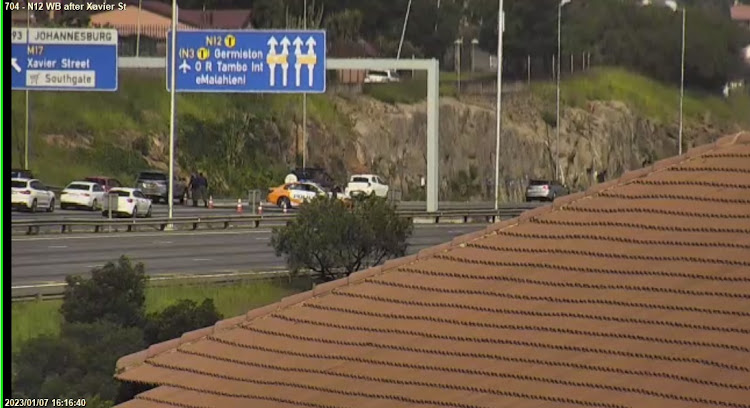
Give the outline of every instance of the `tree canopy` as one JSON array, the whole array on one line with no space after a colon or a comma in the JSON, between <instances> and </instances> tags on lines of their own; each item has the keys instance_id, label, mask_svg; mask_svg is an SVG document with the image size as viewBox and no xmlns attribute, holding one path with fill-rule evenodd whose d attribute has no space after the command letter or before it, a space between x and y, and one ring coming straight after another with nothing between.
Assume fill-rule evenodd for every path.
<instances>
[{"instance_id":1,"label":"tree canopy","mask_svg":"<svg viewBox=\"0 0 750 408\"><path fill-rule=\"evenodd\" d=\"M285 255L290 270L297 272L305 268L317 273L321 281L329 281L378 264L387 259L404 255L407 247L406 241L412 230L411 222L407 219L399 217L394 208L385 199L373 196L357 198L352 209L336 198L319 197L301 206L297 217L286 226L274 229L271 242L277 256Z\"/></svg>"}]
</instances>

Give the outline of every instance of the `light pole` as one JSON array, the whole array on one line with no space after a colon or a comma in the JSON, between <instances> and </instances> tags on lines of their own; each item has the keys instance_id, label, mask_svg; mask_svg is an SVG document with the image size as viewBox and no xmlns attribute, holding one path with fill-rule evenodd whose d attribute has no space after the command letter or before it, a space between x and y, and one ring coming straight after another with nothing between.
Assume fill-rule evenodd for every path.
<instances>
[{"instance_id":1,"label":"light pole","mask_svg":"<svg viewBox=\"0 0 750 408\"><path fill-rule=\"evenodd\" d=\"M140 42L141 30L141 16L142 4L142 0L139 0L138 7L137 17L137 21L136 46L136 52L134 56L139 57Z\"/></svg>"},{"instance_id":2,"label":"light pole","mask_svg":"<svg viewBox=\"0 0 750 408\"><path fill-rule=\"evenodd\" d=\"M476 44L477 46L479 42L477 38L473 38L471 42L471 68L472 74L475 70L475 50Z\"/></svg>"},{"instance_id":3,"label":"light pole","mask_svg":"<svg viewBox=\"0 0 750 408\"><path fill-rule=\"evenodd\" d=\"M307 160L307 94L305 91L302 95L302 105L303 111L302 126L303 130L302 141L302 167L305 168ZM307 28L307 0L304 1L303 22L303 29L306 30Z\"/></svg>"},{"instance_id":4,"label":"light pole","mask_svg":"<svg viewBox=\"0 0 750 408\"><path fill-rule=\"evenodd\" d=\"M686 8L683 6L681 10L682 14L681 41L681 69L680 90L679 113L678 149L678 155L682 155L683 123L683 112L684 90L685 59L686 19ZM677 12L678 6L676 2L672 0L665 2L665 5L670 8L673 12Z\"/></svg>"},{"instance_id":5,"label":"light pole","mask_svg":"<svg viewBox=\"0 0 750 408\"><path fill-rule=\"evenodd\" d=\"M559 4L558 11L557 49L556 70L556 126L556 137L555 170L554 172L555 180L559 181L559 164L560 142L560 83L561 49L561 26L562 8L572 0L561 0Z\"/></svg>"},{"instance_id":6,"label":"light pole","mask_svg":"<svg viewBox=\"0 0 750 408\"><path fill-rule=\"evenodd\" d=\"M397 59L400 59L400 57L407 27L409 15L410 15L410 11L412 3L412 0L408 0L407 8L402 28L402 32L401 35L397 52ZM438 9L439 7L439 1L438 3Z\"/></svg>"},{"instance_id":7,"label":"light pole","mask_svg":"<svg viewBox=\"0 0 750 408\"><path fill-rule=\"evenodd\" d=\"M169 138L168 193L167 201L168 203L168 217L171 221L173 217L174 185L174 154L176 109L176 92L175 88L176 82L176 37L178 12L177 5L177 0L172 0L171 43L171 55L169 56L171 60L170 85L170 133ZM170 223L166 228L171 230L173 227Z\"/></svg>"},{"instance_id":8,"label":"light pole","mask_svg":"<svg viewBox=\"0 0 750 408\"><path fill-rule=\"evenodd\" d=\"M501 123L502 101L502 62L504 23L504 13L503 0L498 0L498 29L497 62L497 76L496 80L497 84L496 105L496 140L495 163L495 172L494 207L496 211L499 210L499 188L500 166L500 153L501 131L502 121Z\"/></svg>"},{"instance_id":9,"label":"light pole","mask_svg":"<svg viewBox=\"0 0 750 408\"><path fill-rule=\"evenodd\" d=\"M460 94L461 90L461 61L462 63L461 49L463 42L463 38L459 38L454 41L455 49L454 53L456 60L457 82L457 93Z\"/></svg>"},{"instance_id":10,"label":"light pole","mask_svg":"<svg viewBox=\"0 0 750 408\"><path fill-rule=\"evenodd\" d=\"M24 149L24 169L29 169L29 127L30 117L29 108L30 102L29 100L30 96L29 91L27 88L25 91L25 119L24 130L25 134ZM30 31L30 22L31 10L27 8L27 18L26 37L28 42Z\"/></svg>"}]
</instances>

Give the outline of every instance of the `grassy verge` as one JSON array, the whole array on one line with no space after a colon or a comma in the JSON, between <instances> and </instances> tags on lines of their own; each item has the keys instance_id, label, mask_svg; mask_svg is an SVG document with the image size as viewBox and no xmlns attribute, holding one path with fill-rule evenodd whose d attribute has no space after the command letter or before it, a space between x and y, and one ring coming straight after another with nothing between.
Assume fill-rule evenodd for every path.
<instances>
[{"instance_id":1,"label":"grassy verge","mask_svg":"<svg viewBox=\"0 0 750 408\"><path fill-rule=\"evenodd\" d=\"M252 309L275 302L286 296L301 291L304 284L291 285L274 282L262 281L264 282L249 282L228 286L180 286L148 287L146 294L146 312L156 312L175 302L179 299L191 299L199 302L206 298L212 298L218 310L226 317L231 317L240 315ZM62 320L59 310L62 300L48 300L44 301L16 302L12 304L11 339L14 352L18 350L21 344L28 339L45 334L57 334Z\"/></svg>"},{"instance_id":2,"label":"grassy verge","mask_svg":"<svg viewBox=\"0 0 750 408\"><path fill-rule=\"evenodd\" d=\"M622 69L621 68L595 68L588 72L561 81L561 98L564 105L582 107L590 100L617 100L625 103L643 116L665 123L674 121L679 113L679 89L674 87ZM736 94L727 99L718 96L686 91L684 102L684 114L686 119L697 121L709 120L750 125L750 97L746 94ZM555 101L556 84L549 82L537 82L532 85L532 91L543 100Z\"/></svg>"},{"instance_id":3,"label":"grassy verge","mask_svg":"<svg viewBox=\"0 0 750 408\"><path fill-rule=\"evenodd\" d=\"M118 92L31 92L29 106L30 166L35 175L50 185L63 186L73 180L92 175L113 176L130 185L139 171L151 167L149 160L165 163L169 128L169 100L163 76L140 72L125 71L120 74L120 84ZM248 188L266 187L277 182L286 172L286 158L278 156L288 149L288 136L301 120L301 97L296 95L183 94L177 94L178 109L176 159L185 176L197 167L210 175L212 185L219 194L244 194ZM308 116L311 123L324 124L333 133L342 133L348 124L336 110L330 97L316 95L308 98ZM11 105L13 125L11 135L11 160L14 167L23 165L25 97L23 92L13 92Z\"/></svg>"}]
</instances>

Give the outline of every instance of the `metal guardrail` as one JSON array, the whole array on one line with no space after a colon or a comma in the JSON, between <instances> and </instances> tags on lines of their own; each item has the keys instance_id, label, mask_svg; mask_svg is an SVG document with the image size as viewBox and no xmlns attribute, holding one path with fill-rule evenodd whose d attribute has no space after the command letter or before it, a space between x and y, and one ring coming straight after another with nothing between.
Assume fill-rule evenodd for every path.
<instances>
[{"instance_id":1,"label":"metal guardrail","mask_svg":"<svg viewBox=\"0 0 750 408\"><path fill-rule=\"evenodd\" d=\"M149 276L148 285L152 287L183 285L217 285L230 284L247 281L256 281L280 279L291 279L298 277L308 276L310 272L302 271L293 276L287 269L280 268L265 271L236 273L205 275ZM11 297L13 301L40 300L48 300L61 298L67 286L66 282L54 282L56 283L32 284L20 285L11 287Z\"/></svg>"},{"instance_id":2,"label":"metal guardrail","mask_svg":"<svg viewBox=\"0 0 750 408\"><path fill-rule=\"evenodd\" d=\"M162 231L174 229L183 229L197 230L203 227L216 229L217 224L221 229L238 228L258 228L263 224L283 224L292 221L296 214L212 216L200 217L187 217L132 219L83 219L31 220L11 221L12 230L24 229L27 235L39 234L42 229L48 229L52 232L66 233L81 232L132 232L144 227ZM539 205L527 205L525 206L504 207L498 210L490 209L449 210L430 213L419 210L399 210L398 214L402 217L410 218L416 223L439 223L443 222L464 223L481 221L491 223L501 219L513 218L518 216L523 212Z\"/></svg>"}]
</instances>

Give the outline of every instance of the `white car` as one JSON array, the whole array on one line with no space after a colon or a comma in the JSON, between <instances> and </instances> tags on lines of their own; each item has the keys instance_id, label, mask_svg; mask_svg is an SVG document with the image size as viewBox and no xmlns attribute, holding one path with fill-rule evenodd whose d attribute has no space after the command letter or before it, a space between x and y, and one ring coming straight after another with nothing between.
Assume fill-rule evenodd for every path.
<instances>
[{"instance_id":1,"label":"white car","mask_svg":"<svg viewBox=\"0 0 750 408\"><path fill-rule=\"evenodd\" d=\"M42 183L36 179L31 179L15 178L11 180L12 192L12 198L11 200L12 208L26 209L34 213L39 209L43 209L49 212L53 212L55 208L55 194L51 191Z\"/></svg>"},{"instance_id":2,"label":"white car","mask_svg":"<svg viewBox=\"0 0 750 408\"><path fill-rule=\"evenodd\" d=\"M109 217L109 202L112 201L112 216L128 216L133 218L140 217L151 217L152 213L152 201L144 195L141 190L133 188L111 188L108 194L113 195L112 200L108 197L104 199L102 209L102 216Z\"/></svg>"},{"instance_id":3,"label":"white car","mask_svg":"<svg viewBox=\"0 0 750 408\"><path fill-rule=\"evenodd\" d=\"M400 78L397 72L392 70L370 70L364 79L364 83L386 83L399 82Z\"/></svg>"},{"instance_id":4,"label":"white car","mask_svg":"<svg viewBox=\"0 0 750 408\"><path fill-rule=\"evenodd\" d=\"M379 176L372 174L358 174L350 176L350 180L345 190L345 194L348 196L354 196L359 194L370 195L374 194L379 197L387 197L389 189L389 187Z\"/></svg>"},{"instance_id":5,"label":"white car","mask_svg":"<svg viewBox=\"0 0 750 408\"><path fill-rule=\"evenodd\" d=\"M83 207L93 211L101 209L103 204L107 197L104 188L98 183L86 181L74 181L62 190L60 198L60 209L79 208Z\"/></svg>"}]
</instances>

